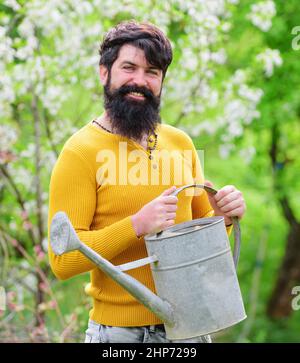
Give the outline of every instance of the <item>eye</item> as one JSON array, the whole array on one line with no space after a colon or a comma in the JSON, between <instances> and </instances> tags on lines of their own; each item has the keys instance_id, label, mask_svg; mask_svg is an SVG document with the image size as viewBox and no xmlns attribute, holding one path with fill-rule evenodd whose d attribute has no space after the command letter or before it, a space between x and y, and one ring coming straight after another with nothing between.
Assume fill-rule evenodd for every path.
<instances>
[{"instance_id":1,"label":"eye","mask_svg":"<svg viewBox=\"0 0 300 363\"><path fill-rule=\"evenodd\" d=\"M149 69L147 72L154 75L158 75L159 71L158 73L158 70L154 69Z\"/></svg>"},{"instance_id":2,"label":"eye","mask_svg":"<svg viewBox=\"0 0 300 363\"><path fill-rule=\"evenodd\" d=\"M133 66L127 65L122 67L124 68L122 69L128 70L132 70L135 68Z\"/></svg>"}]
</instances>

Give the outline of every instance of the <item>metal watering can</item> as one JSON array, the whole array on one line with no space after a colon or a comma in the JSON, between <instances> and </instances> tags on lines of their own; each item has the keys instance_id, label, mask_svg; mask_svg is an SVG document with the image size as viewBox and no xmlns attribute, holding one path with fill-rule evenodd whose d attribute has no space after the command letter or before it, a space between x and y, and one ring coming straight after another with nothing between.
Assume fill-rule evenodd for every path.
<instances>
[{"instance_id":1,"label":"metal watering can","mask_svg":"<svg viewBox=\"0 0 300 363\"><path fill-rule=\"evenodd\" d=\"M238 323L246 318L243 302L236 273L240 249L240 231L238 219L232 217L235 241L233 259L223 217L214 217L197 219L172 226L159 233L148 234L144 237L149 257L121 265L115 266L80 241L66 214L58 211L53 218L50 229L50 241L54 254L59 255L77 249L82 253L144 305L161 319L164 323L168 339L187 339L212 333L222 330ZM150 263L157 295L124 271L139 267ZM214 195L218 192L212 188L197 184L190 184L177 189L171 194L176 195L187 187L199 187Z\"/></svg>"}]
</instances>

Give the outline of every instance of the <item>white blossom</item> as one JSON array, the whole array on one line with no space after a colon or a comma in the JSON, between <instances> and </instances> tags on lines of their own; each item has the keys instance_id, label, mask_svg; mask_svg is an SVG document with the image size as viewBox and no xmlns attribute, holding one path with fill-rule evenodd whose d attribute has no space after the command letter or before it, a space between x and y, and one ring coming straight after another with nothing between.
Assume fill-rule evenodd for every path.
<instances>
[{"instance_id":1,"label":"white blossom","mask_svg":"<svg viewBox=\"0 0 300 363\"><path fill-rule=\"evenodd\" d=\"M205 28L210 29L215 29L220 25L220 21L218 17L213 15L209 15L205 17L205 19L204 24Z\"/></svg>"},{"instance_id":2,"label":"white blossom","mask_svg":"<svg viewBox=\"0 0 300 363\"><path fill-rule=\"evenodd\" d=\"M11 78L8 74L0 74L0 84L1 96L1 100L0 102L7 102L9 103L14 101L15 99L15 93L13 87L13 82Z\"/></svg>"},{"instance_id":3,"label":"white blossom","mask_svg":"<svg viewBox=\"0 0 300 363\"><path fill-rule=\"evenodd\" d=\"M238 119L235 123L233 118L229 124L226 131L227 131L231 138L233 138L241 136L243 133L243 129L242 124L241 124Z\"/></svg>"},{"instance_id":4,"label":"white blossom","mask_svg":"<svg viewBox=\"0 0 300 363\"><path fill-rule=\"evenodd\" d=\"M39 96L45 108L49 111L51 115L56 115L58 112L63 102L67 97L69 93L65 91L67 90L63 90L62 86L54 85L49 84L45 86L43 91Z\"/></svg>"},{"instance_id":5,"label":"white blossom","mask_svg":"<svg viewBox=\"0 0 300 363\"><path fill-rule=\"evenodd\" d=\"M235 72L231 78L231 82L234 84L239 85L242 83L246 82L247 78L247 75L245 71L240 69L239 69L235 71Z\"/></svg>"},{"instance_id":6,"label":"white blossom","mask_svg":"<svg viewBox=\"0 0 300 363\"><path fill-rule=\"evenodd\" d=\"M192 49L188 48L187 48L184 53L182 57L181 62L182 66L186 67L186 69L190 70L195 71L198 65L198 61L197 56L193 51Z\"/></svg>"},{"instance_id":7,"label":"white blossom","mask_svg":"<svg viewBox=\"0 0 300 363\"><path fill-rule=\"evenodd\" d=\"M34 215L36 211L36 201L34 199L28 200L28 198L24 204L25 209L29 215ZM31 188L32 193L33 192L33 188ZM26 183L25 186L27 189Z\"/></svg>"},{"instance_id":8,"label":"white blossom","mask_svg":"<svg viewBox=\"0 0 300 363\"><path fill-rule=\"evenodd\" d=\"M209 62L211 59L211 52L209 50L205 50L202 52L200 52L200 57L202 62L205 63Z\"/></svg>"},{"instance_id":9,"label":"white blossom","mask_svg":"<svg viewBox=\"0 0 300 363\"><path fill-rule=\"evenodd\" d=\"M228 130L229 134L233 136L233 137L242 135L241 134L241 130L239 125L243 122L250 123L252 120L249 115L254 116L249 113L249 105L242 101L237 99L236 99L229 102L228 103L225 107L224 112L224 120L225 124L229 125Z\"/></svg>"},{"instance_id":10,"label":"white blossom","mask_svg":"<svg viewBox=\"0 0 300 363\"><path fill-rule=\"evenodd\" d=\"M263 91L260 89L255 89L251 88L245 84L241 84L240 88L239 86L238 94L242 97L256 104L258 103L263 95Z\"/></svg>"},{"instance_id":11,"label":"white blossom","mask_svg":"<svg viewBox=\"0 0 300 363\"><path fill-rule=\"evenodd\" d=\"M217 106L217 104L219 100L219 94L217 90L211 90L211 92L209 92L208 97L208 101L209 107L213 107Z\"/></svg>"},{"instance_id":12,"label":"white blossom","mask_svg":"<svg viewBox=\"0 0 300 363\"><path fill-rule=\"evenodd\" d=\"M5 125L0 125L0 151L9 151L14 143L17 141L18 135L17 130L8 125L4 124Z\"/></svg>"},{"instance_id":13,"label":"white blossom","mask_svg":"<svg viewBox=\"0 0 300 363\"><path fill-rule=\"evenodd\" d=\"M225 50L225 49L222 48L217 51L219 52L215 52L211 53L211 60L218 64L225 64L227 57Z\"/></svg>"},{"instance_id":14,"label":"white blossom","mask_svg":"<svg viewBox=\"0 0 300 363\"><path fill-rule=\"evenodd\" d=\"M215 133L217 128L215 123L211 120L202 120L202 121L196 124L197 125L190 126L186 128L186 133L187 131L189 135L193 137L197 137L203 133L205 133L211 135Z\"/></svg>"},{"instance_id":15,"label":"white blossom","mask_svg":"<svg viewBox=\"0 0 300 363\"><path fill-rule=\"evenodd\" d=\"M276 67L280 67L282 64L282 59L279 51L280 50L267 48L265 51L257 55L256 58L259 61L263 63L264 70L267 77L269 77L273 75L275 66Z\"/></svg>"},{"instance_id":16,"label":"white blossom","mask_svg":"<svg viewBox=\"0 0 300 363\"><path fill-rule=\"evenodd\" d=\"M239 155L242 157L246 164L248 164L252 161L254 156L255 156L256 152L256 150L254 146L249 146L249 147L242 149L239 151Z\"/></svg>"},{"instance_id":17,"label":"white blossom","mask_svg":"<svg viewBox=\"0 0 300 363\"><path fill-rule=\"evenodd\" d=\"M43 250L43 251L47 253L48 251L48 239L46 238L45 237L42 241L41 245Z\"/></svg>"},{"instance_id":18,"label":"white blossom","mask_svg":"<svg viewBox=\"0 0 300 363\"><path fill-rule=\"evenodd\" d=\"M30 263L25 259L21 259L19 263L19 266L24 269L30 269L31 267Z\"/></svg>"},{"instance_id":19,"label":"white blossom","mask_svg":"<svg viewBox=\"0 0 300 363\"><path fill-rule=\"evenodd\" d=\"M23 21L19 24L18 29L19 34L25 38L33 37L34 35L34 23L27 17L25 17Z\"/></svg>"},{"instance_id":20,"label":"white blossom","mask_svg":"<svg viewBox=\"0 0 300 363\"><path fill-rule=\"evenodd\" d=\"M93 6L90 2L86 1L78 1L74 2L74 7L78 14L87 15L91 14L93 11Z\"/></svg>"},{"instance_id":21,"label":"white blossom","mask_svg":"<svg viewBox=\"0 0 300 363\"><path fill-rule=\"evenodd\" d=\"M27 275L23 277L23 279L26 285L31 287L32 289L36 289L37 279L36 275L32 273L28 273Z\"/></svg>"},{"instance_id":22,"label":"white blossom","mask_svg":"<svg viewBox=\"0 0 300 363\"><path fill-rule=\"evenodd\" d=\"M33 158L35 154L36 148L34 144L32 143L30 143L28 144L26 149L22 151L21 152L19 156L22 158Z\"/></svg>"},{"instance_id":23,"label":"white blossom","mask_svg":"<svg viewBox=\"0 0 300 363\"><path fill-rule=\"evenodd\" d=\"M14 58L15 51L12 47L12 40L8 37L6 35L6 28L2 26L0 26L0 65L3 61L5 63L9 63L13 61L13 56Z\"/></svg>"},{"instance_id":24,"label":"white blossom","mask_svg":"<svg viewBox=\"0 0 300 363\"><path fill-rule=\"evenodd\" d=\"M276 7L274 2L270 0L266 0L268 1L263 1L251 5L251 11L249 15L248 13L248 18L251 20L252 24L259 28L261 30L265 32L269 30L271 28L272 24L272 19L276 14Z\"/></svg>"},{"instance_id":25,"label":"white blossom","mask_svg":"<svg viewBox=\"0 0 300 363\"><path fill-rule=\"evenodd\" d=\"M13 169L12 173L14 180L15 183L20 186L23 186L26 191L29 192L33 192L34 188L34 176L30 170L29 170L24 166L14 166Z\"/></svg>"},{"instance_id":26,"label":"white blossom","mask_svg":"<svg viewBox=\"0 0 300 363\"><path fill-rule=\"evenodd\" d=\"M9 225L9 229L12 231L18 230L17 229L17 225L16 221L10 221L8 227ZM1 179L0 181L1 183Z\"/></svg>"},{"instance_id":27,"label":"white blossom","mask_svg":"<svg viewBox=\"0 0 300 363\"><path fill-rule=\"evenodd\" d=\"M221 158L225 159L228 158L228 157L233 149L234 149L234 146L231 144L223 144L221 145L220 145L219 149L219 153L221 157Z\"/></svg>"},{"instance_id":28,"label":"white blossom","mask_svg":"<svg viewBox=\"0 0 300 363\"><path fill-rule=\"evenodd\" d=\"M232 24L228 22L224 22L221 26L221 30L224 32L229 32L231 30L232 26Z\"/></svg>"},{"instance_id":29,"label":"white blossom","mask_svg":"<svg viewBox=\"0 0 300 363\"><path fill-rule=\"evenodd\" d=\"M9 7L15 11L18 11L21 7L16 0L4 0L4 6L5 4L8 8Z\"/></svg>"}]
</instances>

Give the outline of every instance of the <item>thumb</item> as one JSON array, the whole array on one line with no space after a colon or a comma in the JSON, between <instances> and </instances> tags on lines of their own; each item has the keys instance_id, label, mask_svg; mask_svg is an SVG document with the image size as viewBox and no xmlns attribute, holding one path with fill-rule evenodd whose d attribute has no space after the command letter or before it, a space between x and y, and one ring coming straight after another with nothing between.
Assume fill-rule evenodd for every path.
<instances>
[{"instance_id":1,"label":"thumb","mask_svg":"<svg viewBox=\"0 0 300 363\"><path fill-rule=\"evenodd\" d=\"M213 187L213 183L211 181L207 180L205 180L204 185L209 187Z\"/></svg>"},{"instance_id":2,"label":"thumb","mask_svg":"<svg viewBox=\"0 0 300 363\"><path fill-rule=\"evenodd\" d=\"M167 196L171 194L176 190L176 186L172 186L172 187L164 191L161 195L162 196Z\"/></svg>"},{"instance_id":3,"label":"thumb","mask_svg":"<svg viewBox=\"0 0 300 363\"><path fill-rule=\"evenodd\" d=\"M213 207L214 203L215 205L215 200L214 196L216 195L213 194L208 192L207 195L209 200ZM213 183L211 181L207 180L205 180L204 184L205 186L213 188Z\"/></svg>"}]
</instances>

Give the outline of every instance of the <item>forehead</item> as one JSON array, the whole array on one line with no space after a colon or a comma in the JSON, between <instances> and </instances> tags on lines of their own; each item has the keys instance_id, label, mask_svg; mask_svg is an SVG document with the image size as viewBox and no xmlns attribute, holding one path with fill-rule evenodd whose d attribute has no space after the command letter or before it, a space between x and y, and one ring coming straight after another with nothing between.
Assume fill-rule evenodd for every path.
<instances>
[{"instance_id":1,"label":"forehead","mask_svg":"<svg viewBox=\"0 0 300 363\"><path fill-rule=\"evenodd\" d=\"M125 44L120 48L118 56L116 62L120 64L120 63L128 61L139 65L144 67L148 67L152 65L147 61L143 50L134 46L129 44Z\"/></svg>"}]
</instances>

